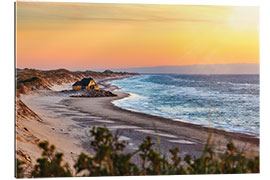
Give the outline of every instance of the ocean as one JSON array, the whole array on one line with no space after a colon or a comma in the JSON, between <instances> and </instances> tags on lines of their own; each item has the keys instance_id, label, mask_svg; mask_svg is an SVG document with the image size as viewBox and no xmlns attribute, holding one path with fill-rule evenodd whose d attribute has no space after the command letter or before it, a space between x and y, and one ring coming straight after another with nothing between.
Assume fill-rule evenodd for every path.
<instances>
[{"instance_id":1,"label":"ocean","mask_svg":"<svg viewBox=\"0 0 270 180\"><path fill-rule=\"evenodd\" d=\"M128 92L132 96L112 102L117 106L121 108L165 117L178 121L179 120L203 125L225 130L231 132L240 132L259 136L259 129L260 125L259 116L259 91L259 75L189 75L167 74L155 74L151 75L147 74L118 80L111 81L111 84L120 87L119 91Z\"/></svg>"}]
</instances>

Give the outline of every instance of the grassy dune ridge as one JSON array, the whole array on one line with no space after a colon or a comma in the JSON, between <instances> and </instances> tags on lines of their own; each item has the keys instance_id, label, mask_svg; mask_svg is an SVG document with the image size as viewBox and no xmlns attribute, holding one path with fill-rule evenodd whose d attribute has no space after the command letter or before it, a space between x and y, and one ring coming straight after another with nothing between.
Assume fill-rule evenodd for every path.
<instances>
[{"instance_id":1,"label":"grassy dune ridge","mask_svg":"<svg viewBox=\"0 0 270 180\"><path fill-rule=\"evenodd\" d=\"M51 86L55 84L60 85L64 83L68 83L73 82L80 80L85 77L91 77L95 79L100 79L116 77L124 77L129 76L138 75L138 73L116 72L115 72L108 70L102 72L88 71L90 70L84 71L75 71L75 72L64 69L50 70L46 71L33 69L24 68L26 69L16 69L17 72L16 77L16 95L18 96L21 94L28 94L34 91L35 90L49 90Z\"/></svg>"}]
</instances>

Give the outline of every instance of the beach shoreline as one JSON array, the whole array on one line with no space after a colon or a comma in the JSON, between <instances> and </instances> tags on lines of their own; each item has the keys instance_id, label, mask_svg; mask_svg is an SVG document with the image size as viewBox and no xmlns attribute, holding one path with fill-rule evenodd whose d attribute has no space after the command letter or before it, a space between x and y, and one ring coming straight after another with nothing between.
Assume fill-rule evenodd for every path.
<instances>
[{"instance_id":1,"label":"beach shoreline","mask_svg":"<svg viewBox=\"0 0 270 180\"><path fill-rule=\"evenodd\" d=\"M247 138L256 139L258 139L253 142L258 143L257 140L261 139L260 138L260 137L254 134L242 132L237 132L229 131L213 127L212 127L197 123L189 122L185 120L179 119L174 119L166 117L164 117L160 115L150 114L134 110L130 110L122 108L114 104L113 101L122 100L120 99L128 98L132 95L131 94L127 92L122 92L123 94L122 96L114 100L111 100L110 103L112 105L116 108L118 108L122 110L136 113L140 114L147 115L159 118L164 118L164 119L178 122L183 125L183 124L188 125L195 126L193 127L203 128L204 131L207 131L212 130L218 133L223 134L233 134L232 136L236 135L239 136L239 135L244 138L247 137ZM110 91L114 91L122 88L120 88L110 83L111 81L115 80L124 79L122 78L114 78L110 79L105 79L100 83L106 83L106 90ZM128 78L127 76L126 78Z\"/></svg>"},{"instance_id":2,"label":"beach shoreline","mask_svg":"<svg viewBox=\"0 0 270 180\"><path fill-rule=\"evenodd\" d=\"M115 91L115 90L120 88L110 84L110 78L101 82L100 83L106 87L105 90L109 90L118 95L117 97L102 98L84 99L79 100L77 99L71 99L67 100L68 104L82 111L87 112L106 119L120 121L131 125L135 125L141 127L146 127L152 131L155 127L158 131L168 133L181 138L188 141L192 142L194 141L202 146L207 142L210 132L215 140L217 144L221 144L221 149L225 149L227 143L231 140L238 146L241 148L245 146L251 147L257 154L259 151L259 138L253 135L237 132L229 132L221 129L217 129L212 127L208 127L201 125L182 121L176 121L172 119L160 116L157 116L140 112L136 112L129 110L120 108L111 102L129 97L131 95L125 92Z\"/></svg>"},{"instance_id":3,"label":"beach shoreline","mask_svg":"<svg viewBox=\"0 0 270 180\"><path fill-rule=\"evenodd\" d=\"M46 140L56 146L58 152L64 152L64 160L72 166L81 152L87 152L91 154L90 141L91 137L89 132L93 126L105 126L114 134L120 133L120 139L128 142L125 152L134 152L144 140L146 136L150 136L156 144L160 146L161 150L164 154L168 154L170 148L179 147L181 157L189 153L192 157L200 155L211 134L210 145L218 152L225 152L227 143L231 141L241 150L245 150L246 154L259 155L259 138L251 135L240 133L230 132L187 122L176 121L168 118L123 109L113 104L114 101L131 96L125 92L115 91L120 88L110 84L112 80L127 78L125 77L102 78L97 81L104 90L110 91L118 95L114 97L108 97L86 98L62 96L57 93L52 93L70 88L71 84L58 85L50 90L46 90L38 91L33 94L23 95L19 98L42 119L42 121L24 120L20 122L21 126L27 129L27 133L33 134L40 141ZM29 143L28 140L16 140L16 150L30 157L33 165L35 159L40 158L41 150L33 143Z\"/></svg>"}]
</instances>

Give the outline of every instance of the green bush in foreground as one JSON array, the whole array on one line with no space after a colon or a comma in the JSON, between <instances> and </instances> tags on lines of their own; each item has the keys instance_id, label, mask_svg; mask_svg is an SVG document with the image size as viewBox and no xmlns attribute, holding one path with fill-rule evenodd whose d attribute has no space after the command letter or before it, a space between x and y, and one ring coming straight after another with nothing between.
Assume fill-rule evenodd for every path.
<instances>
[{"instance_id":1,"label":"green bush in foreground","mask_svg":"<svg viewBox=\"0 0 270 180\"><path fill-rule=\"evenodd\" d=\"M221 154L216 153L206 144L201 156L197 158L193 158L189 155L186 155L183 160L180 156L178 148L170 149L170 158L167 158L163 155L153 149L153 143L150 137L146 138L135 152L131 153L123 153L127 142L122 141L120 142L117 135L113 136L111 132L105 127L93 127L90 132L94 140L91 142L91 146L94 151L94 155L92 156L82 153L79 156L74 166L76 172L72 174L68 164L62 165L62 153L56 153L53 145L49 146L49 142L43 142L39 144L43 151L41 158L37 159L37 163L32 172L32 177L60 177L83 176L118 176L141 175L169 175L192 174L226 174L249 173L259 173L259 157L249 158L244 155L243 152L239 152L233 144L229 143L225 152ZM23 170L21 161L17 161L17 172L16 177L23 177ZM136 154L138 154L141 161L139 165L132 163L131 158Z\"/></svg>"},{"instance_id":2,"label":"green bush in foreground","mask_svg":"<svg viewBox=\"0 0 270 180\"><path fill-rule=\"evenodd\" d=\"M36 164L33 171L32 172L32 176L35 177L68 177L72 176L71 172L69 169L69 168L68 164L62 165L64 166L61 165L63 153L54 153L55 149L54 145L51 145L49 148L49 143L47 142L41 142L39 145L39 147L43 149L42 158L37 159L37 163L39 164Z\"/></svg>"}]
</instances>

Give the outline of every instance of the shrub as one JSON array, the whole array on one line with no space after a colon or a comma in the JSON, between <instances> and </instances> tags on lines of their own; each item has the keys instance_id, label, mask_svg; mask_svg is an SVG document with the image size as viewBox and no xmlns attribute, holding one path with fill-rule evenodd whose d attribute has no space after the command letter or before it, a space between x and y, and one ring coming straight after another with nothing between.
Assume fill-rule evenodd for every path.
<instances>
[{"instance_id":1,"label":"shrub","mask_svg":"<svg viewBox=\"0 0 270 180\"><path fill-rule=\"evenodd\" d=\"M37 158L37 163L35 166L33 171L32 172L32 176L35 177L68 177L72 176L71 172L69 169L69 168L68 164L66 164L62 165L62 158L63 154L61 153L57 153L55 152L55 148L53 145L49 146L49 144L47 141L39 143L39 147L43 150L42 155L42 157L38 159Z\"/></svg>"},{"instance_id":2,"label":"shrub","mask_svg":"<svg viewBox=\"0 0 270 180\"><path fill-rule=\"evenodd\" d=\"M94 156L89 156L83 153L81 153L74 167L79 174L82 170L86 170L87 172L86 176L112 176L129 175L133 175L138 174L138 169L136 165L130 161L132 154L128 153L124 154L119 152L123 151L126 145L126 142L119 142L117 135L113 136L111 132L106 128L94 127L90 132L94 139L91 143L92 148L95 152Z\"/></svg>"},{"instance_id":3,"label":"shrub","mask_svg":"<svg viewBox=\"0 0 270 180\"><path fill-rule=\"evenodd\" d=\"M227 146L227 150L223 153L216 153L206 144L201 156L193 159L190 155L186 155L183 160L180 156L178 148L170 149L170 158L165 158L167 157L154 150L151 137L146 137L146 138L135 152L131 153L123 153L127 143L123 141L119 141L118 135L113 136L111 132L105 127L93 127L90 132L93 139L91 142L91 146L94 151L93 157L82 152L79 156L74 166L76 173L72 174L69 168L68 164L62 165L62 153L55 153L55 148L52 144L49 148L48 142L43 142L38 145L43 149L42 158L38 159L33 171L32 174L33 177L57 177L80 176L118 176L141 175L169 175L192 174L226 174L249 173L259 173L259 158L258 156L251 158L246 157L243 152L239 152L235 146L230 142ZM22 177L24 171L19 160L17 166L17 177ZM132 162L131 159L135 154L139 155L141 162L140 166Z\"/></svg>"},{"instance_id":4,"label":"shrub","mask_svg":"<svg viewBox=\"0 0 270 180\"><path fill-rule=\"evenodd\" d=\"M16 159L16 173L15 171L16 175L16 178L23 178L24 176L23 172L24 174L24 168L21 166L25 164L25 162L21 161L18 159Z\"/></svg>"}]
</instances>

